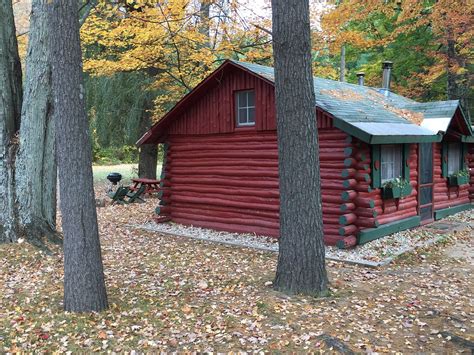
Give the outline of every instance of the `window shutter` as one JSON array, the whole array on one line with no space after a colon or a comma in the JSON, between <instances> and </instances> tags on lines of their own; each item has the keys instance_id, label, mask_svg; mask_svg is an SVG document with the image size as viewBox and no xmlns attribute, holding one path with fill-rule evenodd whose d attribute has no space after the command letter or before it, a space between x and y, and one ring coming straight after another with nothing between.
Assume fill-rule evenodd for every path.
<instances>
[{"instance_id":1,"label":"window shutter","mask_svg":"<svg viewBox=\"0 0 474 355\"><path fill-rule=\"evenodd\" d=\"M463 170L468 168L466 160L467 152L467 144L463 143L461 143L461 160L460 169Z\"/></svg>"},{"instance_id":2,"label":"window shutter","mask_svg":"<svg viewBox=\"0 0 474 355\"><path fill-rule=\"evenodd\" d=\"M403 149L403 177L406 181L410 181L410 144L404 144Z\"/></svg>"},{"instance_id":3,"label":"window shutter","mask_svg":"<svg viewBox=\"0 0 474 355\"><path fill-rule=\"evenodd\" d=\"M441 163L442 173L442 177L446 178L448 175L448 165L447 161L448 155L448 146L447 142L443 142L442 144L441 155Z\"/></svg>"},{"instance_id":4,"label":"window shutter","mask_svg":"<svg viewBox=\"0 0 474 355\"><path fill-rule=\"evenodd\" d=\"M371 169L372 187L375 188L380 188L381 186L381 149L380 145L372 145L371 148Z\"/></svg>"}]
</instances>

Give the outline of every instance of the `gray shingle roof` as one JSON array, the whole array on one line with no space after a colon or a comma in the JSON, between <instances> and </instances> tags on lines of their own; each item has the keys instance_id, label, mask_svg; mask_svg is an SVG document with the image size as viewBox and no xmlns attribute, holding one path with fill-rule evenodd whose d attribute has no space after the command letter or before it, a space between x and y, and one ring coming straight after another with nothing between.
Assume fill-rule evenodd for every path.
<instances>
[{"instance_id":1,"label":"gray shingle roof","mask_svg":"<svg viewBox=\"0 0 474 355\"><path fill-rule=\"evenodd\" d=\"M437 134L445 132L459 104L459 100L420 103L391 92L386 93L380 89L315 77L314 82L316 101L316 105L336 118L334 123L336 127L344 130L369 143L395 143L408 142L439 141L442 137ZM237 65L242 67L274 83L274 72L273 68L256 64L233 61Z\"/></svg>"}]
</instances>

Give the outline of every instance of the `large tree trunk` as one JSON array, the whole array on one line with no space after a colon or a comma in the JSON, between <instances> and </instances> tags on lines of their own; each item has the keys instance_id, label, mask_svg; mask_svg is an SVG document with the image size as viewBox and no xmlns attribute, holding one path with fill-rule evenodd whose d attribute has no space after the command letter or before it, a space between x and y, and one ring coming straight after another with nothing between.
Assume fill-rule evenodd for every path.
<instances>
[{"instance_id":1,"label":"large tree trunk","mask_svg":"<svg viewBox=\"0 0 474 355\"><path fill-rule=\"evenodd\" d=\"M26 65L26 75L24 97L20 133L20 146L16 162L16 189L19 223L22 234L29 238L41 238L44 234L49 235L55 232L56 206L56 168L54 138L54 122L52 118L51 85L51 72L49 50L49 35L47 6L48 0L33 0L30 21L30 32Z\"/></svg>"},{"instance_id":2,"label":"large tree trunk","mask_svg":"<svg viewBox=\"0 0 474 355\"><path fill-rule=\"evenodd\" d=\"M51 44L52 72L52 84L54 103L54 117L56 124L56 141L60 190L60 201L64 239L64 307L66 311L80 312L101 311L108 307L104 278L93 186L91 159L91 149L87 117L86 115L78 16L76 0L48 1L51 20L50 33L54 33Z\"/></svg>"},{"instance_id":3,"label":"large tree trunk","mask_svg":"<svg viewBox=\"0 0 474 355\"><path fill-rule=\"evenodd\" d=\"M157 167L158 145L148 145L142 145L139 149L139 155L138 174L140 178L156 179ZM148 131L152 124L151 115L151 110L153 103L149 97L146 97L145 99L143 111L140 122L139 132L139 136L141 136Z\"/></svg>"},{"instance_id":4,"label":"large tree trunk","mask_svg":"<svg viewBox=\"0 0 474 355\"><path fill-rule=\"evenodd\" d=\"M309 8L309 0L272 0L273 36L275 71L275 85L279 159L280 221L279 256L274 286L276 290L291 294L317 295L326 291L328 282L325 267L325 254L324 250L319 159L314 89L311 65L311 50Z\"/></svg>"},{"instance_id":5,"label":"large tree trunk","mask_svg":"<svg viewBox=\"0 0 474 355\"><path fill-rule=\"evenodd\" d=\"M17 147L17 134L20 124L20 120L22 96L22 87L21 70L13 14L12 4L11 0L0 0L0 242L12 242L17 240L18 236L16 232L15 186L14 173L15 159Z\"/></svg>"}]
</instances>

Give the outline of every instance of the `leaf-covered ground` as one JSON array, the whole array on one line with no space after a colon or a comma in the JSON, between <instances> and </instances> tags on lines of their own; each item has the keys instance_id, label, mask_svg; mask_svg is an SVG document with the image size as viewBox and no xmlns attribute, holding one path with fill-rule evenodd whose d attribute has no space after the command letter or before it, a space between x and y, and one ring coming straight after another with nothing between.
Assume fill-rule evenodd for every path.
<instances>
[{"instance_id":1,"label":"leaf-covered ground","mask_svg":"<svg viewBox=\"0 0 474 355\"><path fill-rule=\"evenodd\" d=\"M447 252L454 246L458 249L473 248L471 230L448 237L445 243L401 258L395 264L379 269L370 269L329 262L328 267L332 292L327 298L288 297L272 290L271 284L276 264L276 254L163 236L126 227L130 223L144 223L156 203L152 200L146 204L129 206L111 206L99 209L99 218L110 309L102 314L67 314L62 311L62 255L59 247L52 246L53 255L49 255L26 243L0 246L0 352L29 351L154 351L193 350L206 351L253 350L282 351L331 350L320 336L324 334L336 337L355 352L470 352L468 345L459 343L458 336L467 341L474 341L474 266L464 259L455 259Z\"/></svg>"}]
</instances>

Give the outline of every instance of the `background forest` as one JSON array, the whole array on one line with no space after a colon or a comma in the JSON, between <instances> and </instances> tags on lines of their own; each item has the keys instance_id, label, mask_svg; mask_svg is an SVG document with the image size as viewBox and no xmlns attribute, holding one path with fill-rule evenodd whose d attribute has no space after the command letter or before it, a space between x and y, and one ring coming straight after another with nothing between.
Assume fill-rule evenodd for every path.
<instances>
[{"instance_id":1,"label":"background forest","mask_svg":"<svg viewBox=\"0 0 474 355\"><path fill-rule=\"evenodd\" d=\"M100 164L137 162L138 151L134 143L152 123L156 121L184 95L227 58L272 65L271 21L268 3L255 4L244 0L200 0L128 1L122 2L86 2L82 11L85 21L81 30L86 80L88 111L93 141L94 162ZM365 1L348 0L344 1L313 1L311 5L313 38L313 69L316 76L356 83L356 72L365 72L366 85L380 86L382 60L394 61L392 88L395 92L419 101L460 99L466 114L472 119L474 89L473 84L472 18L474 6L472 2L460 0L369 0ZM26 36L20 34L21 47L26 48ZM16 5L20 13L25 4L21 2ZM19 15L18 22L26 21Z\"/></svg>"}]
</instances>

